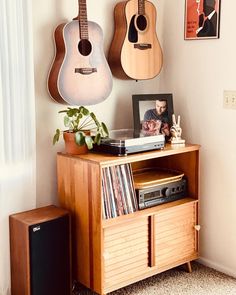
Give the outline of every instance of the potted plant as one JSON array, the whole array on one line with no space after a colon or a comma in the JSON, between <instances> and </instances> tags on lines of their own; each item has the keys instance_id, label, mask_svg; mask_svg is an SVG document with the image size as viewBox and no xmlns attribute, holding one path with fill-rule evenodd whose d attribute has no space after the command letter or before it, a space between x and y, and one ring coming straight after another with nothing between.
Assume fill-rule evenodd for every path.
<instances>
[{"instance_id":1,"label":"potted plant","mask_svg":"<svg viewBox=\"0 0 236 295\"><path fill-rule=\"evenodd\" d=\"M63 135L65 142L65 148L67 153L72 154L78 154L85 153L93 148L93 144L100 144L102 138L107 137L109 134L107 127L104 122L100 122L96 117L94 113L89 111L86 107L81 106L78 108L72 108L68 107L67 109L59 111L59 113L64 113L64 125L68 130L61 131L60 129L56 129L56 132L53 138L53 144L59 141L61 133Z\"/></svg>"}]
</instances>

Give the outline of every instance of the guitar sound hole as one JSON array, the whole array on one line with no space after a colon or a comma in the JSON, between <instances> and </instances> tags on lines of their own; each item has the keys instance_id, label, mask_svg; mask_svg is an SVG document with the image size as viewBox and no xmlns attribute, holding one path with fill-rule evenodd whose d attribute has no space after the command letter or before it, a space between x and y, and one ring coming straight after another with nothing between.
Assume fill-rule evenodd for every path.
<instances>
[{"instance_id":1,"label":"guitar sound hole","mask_svg":"<svg viewBox=\"0 0 236 295\"><path fill-rule=\"evenodd\" d=\"M140 31L144 31L146 29L147 25L147 21L145 16L143 15L139 15L136 20L136 23L137 27Z\"/></svg>"},{"instance_id":2,"label":"guitar sound hole","mask_svg":"<svg viewBox=\"0 0 236 295\"><path fill-rule=\"evenodd\" d=\"M92 46L89 40L85 39L81 39L78 45L78 49L81 55L86 56L87 56L91 53L92 47Z\"/></svg>"}]
</instances>

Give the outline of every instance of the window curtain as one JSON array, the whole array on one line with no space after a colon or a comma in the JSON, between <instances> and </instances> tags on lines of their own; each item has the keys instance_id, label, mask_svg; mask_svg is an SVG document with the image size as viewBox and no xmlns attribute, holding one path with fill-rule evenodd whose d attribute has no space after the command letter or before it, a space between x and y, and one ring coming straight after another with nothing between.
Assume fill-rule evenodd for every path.
<instances>
[{"instance_id":1,"label":"window curtain","mask_svg":"<svg viewBox=\"0 0 236 295\"><path fill-rule=\"evenodd\" d=\"M0 0L0 295L10 295L10 258L9 235L9 215L18 212L30 209L35 208L36 204L36 196L35 157L36 153L35 136L35 106L34 91L33 58L32 13L31 0Z\"/></svg>"}]
</instances>

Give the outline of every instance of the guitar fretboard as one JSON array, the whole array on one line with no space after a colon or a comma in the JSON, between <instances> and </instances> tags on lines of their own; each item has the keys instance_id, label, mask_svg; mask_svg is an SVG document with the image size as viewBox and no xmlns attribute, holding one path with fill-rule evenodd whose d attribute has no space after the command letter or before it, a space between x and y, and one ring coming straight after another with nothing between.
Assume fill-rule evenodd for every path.
<instances>
[{"instance_id":1,"label":"guitar fretboard","mask_svg":"<svg viewBox=\"0 0 236 295\"><path fill-rule=\"evenodd\" d=\"M80 32L80 38L83 39L88 39L88 26L87 13L87 9L86 0L78 0L79 8L79 14Z\"/></svg>"},{"instance_id":2,"label":"guitar fretboard","mask_svg":"<svg viewBox=\"0 0 236 295\"><path fill-rule=\"evenodd\" d=\"M145 0L138 0L138 14L140 15L144 15L145 13Z\"/></svg>"}]
</instances>

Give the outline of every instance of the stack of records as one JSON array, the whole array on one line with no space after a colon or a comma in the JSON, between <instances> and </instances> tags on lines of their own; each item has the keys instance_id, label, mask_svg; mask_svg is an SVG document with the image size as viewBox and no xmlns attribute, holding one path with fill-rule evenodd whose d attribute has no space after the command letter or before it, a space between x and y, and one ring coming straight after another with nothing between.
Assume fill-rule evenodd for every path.
<instances>
[{"instance_id":1,"label":"stack of records","mask_svg":"<svg viewBox=\"0 0 236 295\"><path fill-rule=\"evenodd\" d=\"M131 169L130 164L123 164L105 168L102 169L102 177L103 213L103 218L106 219L112 218L131 213L135 212L138 209L136 196L133 183L133 178Z\"/></svg>"}]
</instances>

